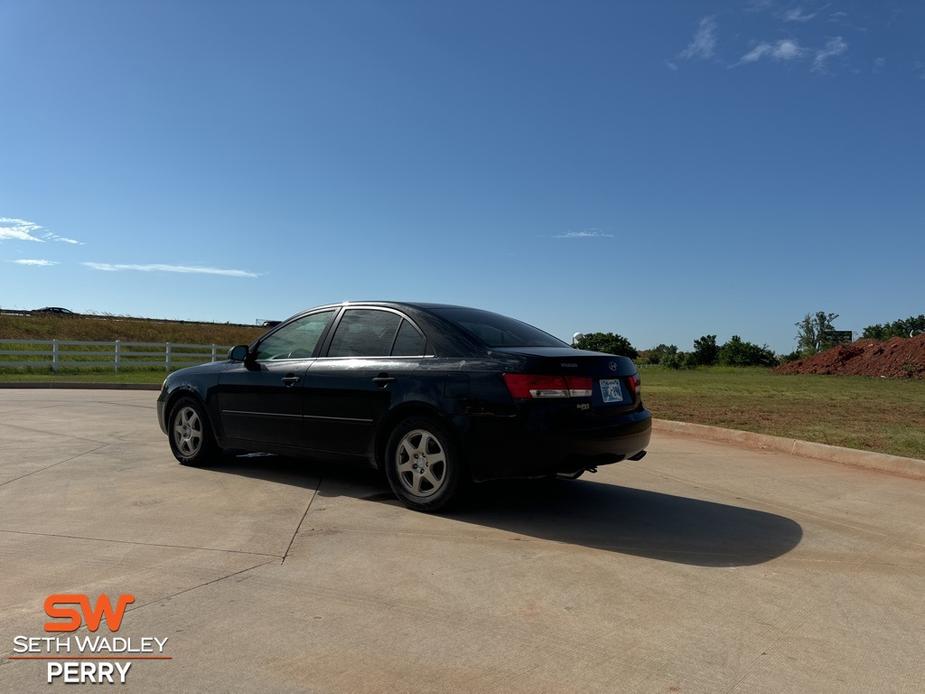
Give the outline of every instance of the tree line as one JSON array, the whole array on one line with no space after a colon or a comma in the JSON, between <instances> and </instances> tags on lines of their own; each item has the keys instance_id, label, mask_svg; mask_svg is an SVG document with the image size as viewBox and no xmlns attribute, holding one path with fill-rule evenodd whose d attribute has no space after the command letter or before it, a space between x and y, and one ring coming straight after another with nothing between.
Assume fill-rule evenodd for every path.
<instances>
[{"instance_id":1,"label":"tree line","mask_svg":"<svg viewBox=\"0 0 925 694\"><path fill-rule=\"evenodd\" d=\"M657 364L676 369L718 365L733 366L774 366L780 363L778 356L766 345L762 346L746 341L736 334L723 344L717 344L717 335L705 335L695 340L691 351L682 351L675 345L658 344L655 348L640 351L634 348L628 339L616 333L597 332L582 335L575 340L575 347L630 357L642 364Z\"/></svg>"},{"instance_id":2,"label":"tree line","mask_svg":"<svg viewBox=\"0 0 925 694\"><path fill-rule=\"evenodd\" d=\"M894 337L911 337L925 333L925 313L920 315L896 320L890 323L870 325L865 328L862 335L864 338L884 340Z\"/></svg>"},{"instance_id":3,"label":"tree line","mask_svg":"<svg viewBox=\"0 0 925 694\"><path fill-rule=\"evenodd\" d=\"M735 335L723 344L717 343L717 336L708 334L696 339L690 351L682 351L675 345L660 344L651 349L637 350L625 336L611 332L599 332L584 334L577 337L574 344L578 348L630 357L642 364L657 364L676 369L718 365L727 366L762 366L769 367L818 353L839 344L839 333L833 325L839 314L822 311L807 314L795 324L797 349L789 354L778 355L766 345L757 345ZM875 324L865 328L861 337L869 339L888 339L894 337L908 337L925 333L925 314L882 324Z\"/></svg>"}]
</instances>

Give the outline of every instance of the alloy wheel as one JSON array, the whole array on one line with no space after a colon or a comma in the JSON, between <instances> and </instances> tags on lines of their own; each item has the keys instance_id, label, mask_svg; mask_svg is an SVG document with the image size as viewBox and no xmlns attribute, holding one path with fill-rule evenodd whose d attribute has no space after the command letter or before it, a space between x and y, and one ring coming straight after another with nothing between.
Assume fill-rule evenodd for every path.
<instances>
[{"instance_id":1,"label":"alloy wheel","mask_svg":"<svg viewBox=\"0 0 925 694\"><path fill-rule=\"evenodd\" d=\"M399 481L404 489L415 497L426 498L434 495L443 487L447 479L447 467L445 451L438 438L430 432L423 429L415 429L405 434L397 446L395 463Z\"/></svg>"},{"instance_id":2,"label":"alloy wheel","mask_svg":"<svg viewBox=\"0 0 925 694\"><path fill-rule=\"evenodd\" d=\"M173 431L174 439L177 448L182 455L188 457L194 457L199 451L202 445L203 437L203 426L199 415L193 407L185 406L178 411L174 419Z\"/></svg>"}]
</instances>

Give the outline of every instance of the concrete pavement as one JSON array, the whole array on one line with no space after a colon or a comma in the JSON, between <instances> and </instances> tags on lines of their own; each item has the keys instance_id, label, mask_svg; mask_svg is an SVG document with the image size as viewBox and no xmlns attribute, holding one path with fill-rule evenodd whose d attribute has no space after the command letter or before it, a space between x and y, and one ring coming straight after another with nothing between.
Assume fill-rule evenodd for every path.
<instances>
[{"instance_id":1,"label":"concrete pavement","mask_svg":"<svg viewBox=\"0 0 925 694\"><path fill-rule=\"evenodd\" d=\"M575 482L506 482L478 487L470 501L446 517L409 512L394 501L376 474L363 468L261 457L239 458L210 470L178 466L154 420L154 392L2 390L0 403L0 691L46 691L44 662L10 660L15 635L44 636L43 600L50 593L135 594L118 635L168 637L167 661L134 661L126 685L133 690L292 691L606 691L689 692L924 691L925 687L925 482L786 455L667 435L656 436L647 459L608 467Z\"/></svg>"}]
</instances>

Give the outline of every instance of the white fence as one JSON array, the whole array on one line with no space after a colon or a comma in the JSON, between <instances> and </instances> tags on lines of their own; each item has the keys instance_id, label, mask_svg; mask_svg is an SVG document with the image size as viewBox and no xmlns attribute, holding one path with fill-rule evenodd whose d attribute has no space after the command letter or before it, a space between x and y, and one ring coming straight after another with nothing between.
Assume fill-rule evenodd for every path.
<instances>
[{"instance_id":1,"label":"white fence","mask_svg":"<svg viewBox=\"0 0 925 694\"><path fill-rule=\"evenodd\" d=\"M176 368L225 359L229 347L215 344L205 345L159 342L93 341L58 340L0 339L0 369L27 367L52 370L90 368L111 368L115 371L138 369L162 368L168 372Z\"/></svg>"}]
</instances>

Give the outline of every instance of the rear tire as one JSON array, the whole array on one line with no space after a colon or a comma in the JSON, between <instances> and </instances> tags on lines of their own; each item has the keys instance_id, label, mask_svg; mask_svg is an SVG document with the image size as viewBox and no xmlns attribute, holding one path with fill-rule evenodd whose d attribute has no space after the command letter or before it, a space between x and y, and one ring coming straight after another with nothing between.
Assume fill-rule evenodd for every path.
<instances>
[{"instance_id":1,"label":"rear tire","mask_svg":"<svg viewBox=\"0 0 925 694\"><path fill-rule=\"evenodd\" d=\"M394 494L410 509L426 512L434 512L446 508L457 496L462 487L466 473L460 452L447 428L435 418L415 416L402 421L393 431L386 447L385 471L390 486Z\"/></svg>"},{"instance_id":2,"label":"rear tire","mask_svg":"<svg viewBox=\"0 0 925 694\"><path fill-rule=\"evenodd\" d=\"M168 438L173 455L182 465L201 467L214 464L220 457L221 451L215 441L208 419L200 402L192 397L184 396L177 400L171 408L168 420Z\"/></svg>"}]
</instances>

